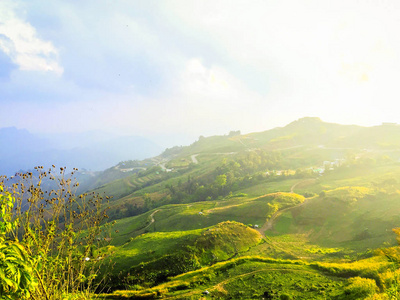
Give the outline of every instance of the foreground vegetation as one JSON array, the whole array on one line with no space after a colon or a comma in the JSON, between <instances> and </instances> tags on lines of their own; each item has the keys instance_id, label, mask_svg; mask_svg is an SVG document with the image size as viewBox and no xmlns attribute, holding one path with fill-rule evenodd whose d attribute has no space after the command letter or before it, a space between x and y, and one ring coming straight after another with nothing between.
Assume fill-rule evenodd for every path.
<instances>
[{"instance_id":1,"label":"foreground vegetation","mask_svg":"<svg viewBox=\"0 0 400 300\"><path fill-rule=\"evenodd\" d=\"M96 289L98 284L95 280L104 256L109 254L105 251L104 243L107 233L102 225L107 216L102 204L102 197L95 194L83 194L78 197L74 195L71 180L65 173L63 167L57 175L54 168L45 171L42 167L38 167L39 178L33 178L32 173L18 174L18 181L8 186L8 190L4 188L4 182L0 184L0 205L1 209L0 244L1 263L0 268L0 299L87 299ZM41 186L45 179L52 180L54 189L44 191Z\"/></svg>"}]
</instances>

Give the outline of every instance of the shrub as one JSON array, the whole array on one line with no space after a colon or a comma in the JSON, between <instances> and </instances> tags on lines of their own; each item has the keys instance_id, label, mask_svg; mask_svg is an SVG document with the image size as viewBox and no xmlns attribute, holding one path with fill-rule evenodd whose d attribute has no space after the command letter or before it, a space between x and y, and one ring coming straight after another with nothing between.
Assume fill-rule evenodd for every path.
<instances>
[{"instance_id":1,"label":"shrub","mask_svg":"<svg viewBox=\"0 0 400 300\"><path fill-rule=\"evenodd\" d=\"M23 276L17 283L30 289L30 298L47 300L78 296L79 299L86 299L94 288L94 284L99 266L104 260L104 252L101 258L92 255L101 254L94 249L102 246L109 240L102 224L107 217L105 208L102 203L102 197L94 193L75 196L73 191L79 184L73 183L71 178L76 169L68 176L65 172L65 168L61 168L57 176L54 167L45 172L42 167L36 167L37 178L30 172L18 175L8 182L3 179L3 185L9 184L9 195L13 195L15 199L15 206L7 211L6 220L11 225L7 225L7 239L15 240L13 249L20 252L18 258L25 259L25 263L18 266L26 269L20 272ZM33 283L37 283L35 290L31 288ZM17 291L15 287L6 293ZM22 296L16 299L24 299Z\"/></svg>"},{"instance_id":2,"label":"shrub","mask_svg":"<svg viewBox=\"0 0 400 300\"><path fill-rule=\"evenodd\" d=\"M348 299L359 299L359 298L363 299L379 291L374 280L365 278L358 277L354 277L349 279L349 285L345 288L344 293Z\"/></svg>"}]
</instances>

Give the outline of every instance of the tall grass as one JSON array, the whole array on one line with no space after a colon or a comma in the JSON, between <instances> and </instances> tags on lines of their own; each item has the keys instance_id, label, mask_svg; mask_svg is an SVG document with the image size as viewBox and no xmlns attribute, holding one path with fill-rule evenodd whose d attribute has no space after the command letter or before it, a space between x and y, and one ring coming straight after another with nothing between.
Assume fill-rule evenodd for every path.
<instances>
[{"instance_id":1,"label":"tall grass","mask_svg":"<svg viewBox=\"0 0 400 300\"><path fill-rule=\"evenodd\" d=\"M8 192L15 198L15 205L13 209L8 211L7 218L16 225L8 230L7 239L19 242L27 256L34 280L38 284L29 287L29 295L30 299L89 299L90 295L97 287L99 281L96 281L97 271L103 260L105 253L100 253L96 250L109 241L109 225L103 226L107 217L106 208L103 203L103 197L93 193L76 196L74 192L79 184L73 181L74 170L68 175L63 167L57 173L54 166L45 171L43 167L37 167L35 172L20 174L12 178L2 178L2 184L8 188ZM22 299L28 298L26 294Z\"/></svg>"}]
</instances>

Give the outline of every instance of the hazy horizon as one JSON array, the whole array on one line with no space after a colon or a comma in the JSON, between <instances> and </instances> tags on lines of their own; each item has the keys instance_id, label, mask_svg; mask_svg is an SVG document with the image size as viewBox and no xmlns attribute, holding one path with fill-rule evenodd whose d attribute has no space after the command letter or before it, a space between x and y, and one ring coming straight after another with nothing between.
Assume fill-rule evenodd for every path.
<instances>
[{"instance_id":1,"label":"hazy horizon","mask_svg":"<svg viewBox=\"0 0 400 300\"><path fill-rule=\"evenodd\" d=\"M7 127L1 127L0 131L10 129L15 129L21 132L25 130L37 138L45 140L51 144L53 149L72 150L78 148L93 146L93 144L109 141L120 138L127 138L131 137L147 139L156 144L162 149L170 148L176 146L188 146L198 140L200 136L207 137L221 135L228 135L233 129L226 132L218 133L211 133L208 135L201 134L197 136L193 135L183 135L171 133L168 133L160 135L136 135L127 133L125 134L114 133L109 131L100 129L95 129L76 133L72 132L60 132L51 133L30 131L28 128L19 128L15 126L9 126ZM399 124L396 122L386 122L384 121L379 124L375 124L368 126L352 123L342 124L344 123L328 122L316 116L305 116L294 120L281 126L272 127L250 132L244 132L238 128L241 134L256 133L267 131L280 127L284 127L301 119L308 119L306 118L318 119L325 123L330 123L342 125L353 125L363 127L372 127L387 124Z\"/></svg>"}]
</instances>

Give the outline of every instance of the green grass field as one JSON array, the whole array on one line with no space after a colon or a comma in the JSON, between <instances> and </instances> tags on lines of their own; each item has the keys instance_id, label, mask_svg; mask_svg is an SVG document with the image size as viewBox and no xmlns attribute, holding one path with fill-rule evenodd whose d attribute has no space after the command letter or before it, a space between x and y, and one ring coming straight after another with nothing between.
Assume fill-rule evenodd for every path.
<instances>
[{"instance_id":1,"label":"green grass field","mask_svg":"<svg viewBox=\"0 0 400 300\"><path fill-rule=\"evenodd\" d=\"M116 299L114 298L125 299L130 297L138 299L155 299L160 297L171 299L205 299L261 299L267 295L274 297L271 299L364 299L378 291L378 287L373 278L376 272L384 270L389 266L383 259L371 259L356 263L330 264L308 264L301 261L272 259L255 256L234 258L230 261L217 263L211 266L207 267L171 278L168 282L149 289L141 289L134 291L127 290L114 292L113 295L105 295L105 299ZM209 295L204 295L203 291L208 291Z\"/></svg>"}]
</instances>

